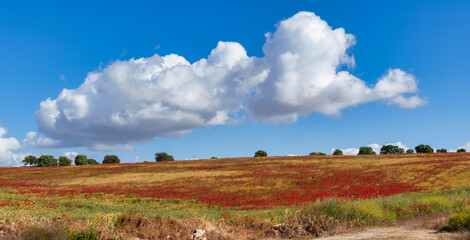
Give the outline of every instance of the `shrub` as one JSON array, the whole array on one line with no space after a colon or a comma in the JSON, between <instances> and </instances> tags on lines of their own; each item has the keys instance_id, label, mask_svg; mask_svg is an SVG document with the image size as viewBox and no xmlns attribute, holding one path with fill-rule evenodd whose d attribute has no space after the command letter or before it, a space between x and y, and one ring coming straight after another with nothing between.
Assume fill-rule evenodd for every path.
<instances>
[{"instance_id":1,"label":"shrub","mask_svg":"<svg viewBox=\"0 0 470 240\"><path fill-rule=\"evenodd\" d=\"M258 150L257 153L256 151L254 157L267 157L267 153L266 152L262 150Z\"/></svg>"},{"instance_id":2,"label":"shrub","mask_svg":"<svg viewBox=\"0 0 470 240\"><path fill-rule=\"evenodd\" d=\"M120 158L119 160L118 156L114 155L107 155L104 157L103 164L119 164L120 162Z\"/></svg>"},{"instance_id":3,"label":"shrub","mask_svg":"<svg viewBox=\"0 0 470 240\"><path fill-rule=\"evenodd\" d=\"M447 153L447 149L437 149L436 152L439 153Z\"/></svg>"},{"instance_id":4,"label":"shrub","mask_svg":"<svg viewBox=\"0 0 470 240\"><path fill-rule=\"evenodd\" d=\"M319 155L318 152L313 152L309 153L309 156L314 156Z\"/></svg>"},{"instance_id":5,"label":"shrub","mask_svg":"<svg viewBox=\"0 0 470 240\"><path fill-rule=\"evenodd\" d=\"M155 158L157 162L164 161L174 161L174 160L173 156L169 155L168 154L164 152L159 152L161 153L155 153Z\"/></svg>"},{"instance_id":6,"label":"shrub","mask_svg":"<svg viewBox=\"0 0 470 240\"><path fill-rule=\"evenodd\" d=\"M94 159L87 159L87 164L99 164L99 162L98 162Z\"/></svg>"},{"instance_id":7,"label":"shrub","mask_svg":"<svg viewBox=\"0 0 470 240\"><path fill-rule=\"evenodd\" d=\"M397 146L391 145L384 145L381 147L380 154L400 154L404 153L404 149Z\"/></svg>"},{"instance_id":8,"label":"shrub","mask_svg":"<svg viewBox=\"0 0 470 240\"><path fill-rule=\"evenodd\" d=\"M422 144L419 145L415 147L416 153L433 153L434 151L434 150L431 146Z\"/></svg>"},{"instance_id":9,"label":"shrub","mask_svg":"<svg viewBox=\"0 0 470 240\"><path fill-rule=\"evenodd\" d=\"M66 239L61 229L57 227L47 227L31 226L27 228L21 233L21 239L26 240L64 240Z\"/></svg>"},{"instance_id":10,"label":"shrub","mask_svg":"<svg viewBox=\"0 0 470 240\"><path fill-rule=\"evenodd\" d=\"M334 155L343 155L343 154L342 150L338 149L335 149L333 153L331 154Z\"/></svg>"},{"instance_id":11,"label":"shrub","mask_svg":"<svg viewBox=\"0 0 470 240\"><path fill-rule=\"evenodd\" d=\"M360 147L358 155L376 155L376 152L373 151L372 147Z\"/></svg>"},{"instance_id":12,"label":"shrub","mask_svg":"<svg viewBox=\"0 0 470 240\"><path fill-rule=\"evenodd\" d=\"M409 149L405 152L408 154L410 154L414 153L414 150L413 149Z\"/></svg>"},{"instance_id":13,"label":"shrub","mask_svg":"<svg viewBox=\"0 0 470 240\"><path fill-rule=\"evenodd\" d=\"M469 231L470 229L470 212L467 208L466 210L451 215L448 220L447 225L442 228L441 230L448 231Z\"/></svg>"},{"instance_id":14,"label":"shrub","mask_svg":"<svg viewBox=\"0 0 470 240\"><path fill-rule=\"evenodd\" d=\"M87 156L85 155L77 155L75 158L75 165L86 165L87 163Z\"/></svg>"},{"instance_id":15,"label":"shrub","mask_svg":"<svg viewBox=\"0 0 470 240\"><path fill-rule=\"evenodd\" d=\"M38 158L38 162L37 166L42 167L58 166L57 165L57 159L50 155L43 155Z\"/></svg>"},{"instance_id":16,"label":"shrub","mask_svg":"<svg viewBox=\"0 0 470 240\"><path fill-rule=\"evenodd\" d=\"M211 159L219 159L216 157L211 157Z\"/></svg>"},{"instance_id":17,"label":"shrub","mask_svg":"<svg viewBox=\"0 0 470 240\"><path fill-rule=\"evenodd\" d=\"M29 165L31 166L34 165L35 167L38 163L38 161L37 157L30 155L28 156L26 156L22 162L26 165L30 164Z\"/></svg>"},{"instance_id":18,"label":"shrub","mask_svg":"<svg viewBox=\"0 0 470 240\"><path fill-rule=\"evenodd\" d=\"M328 155L326 153L320 152L319 151L318 155L323 156Z\"/></svg>"},{"instance_id":19,"label":"shrub","mask_svg":"<svg viewBox=\"0 0 470 240\"><path fill-rule=\"evenodd\" d=\"M58 162L59 162L59 166L70 166L72 162L69 158L65 156L60 156Z\"/></svg>"},{"instance_id":20,"label":"shrub","mask_svg":"<svg viewBox=\"0 0 470 240\"><path fill-rule=\"evenodd\" d=\"M461 152L465 153L466 151L466 149L462 148L460 149L458 149L457 152Z\"/></svg>"}]
</instances>

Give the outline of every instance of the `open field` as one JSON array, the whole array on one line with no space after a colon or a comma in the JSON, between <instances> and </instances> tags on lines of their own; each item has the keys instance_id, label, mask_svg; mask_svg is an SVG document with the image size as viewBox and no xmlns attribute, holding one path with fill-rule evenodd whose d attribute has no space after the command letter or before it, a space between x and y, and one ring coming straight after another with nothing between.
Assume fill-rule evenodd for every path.
<instances>
[{"instance_id":1,"label":"open field","mask_svg":"<svg viewBox=\"0 0 470 240\"><path fill-rule=\"evenodd\" d=\"M31 225L46 226L50 229L57 228L63 229L65 237L75 239L118 239L135 237L161 239L190 239L190 232L196 228L205 228L209 239L250 239L320 235L380 224L392 224L418 217L444 216L468 208L470 201L470 153L440 153L436 154L411 154L368 156L310 156L220 159L130 164L73 166L40 168L36 167L0 168L0 227L1 235L17 235ZM318 227L310 230L300 229L309 224ZM159 226L160 230L148 230L145 226ZM182 233L171 232L176 225ZM88 238L77 238L82 235Z\"/></svg>"}]
</instances>

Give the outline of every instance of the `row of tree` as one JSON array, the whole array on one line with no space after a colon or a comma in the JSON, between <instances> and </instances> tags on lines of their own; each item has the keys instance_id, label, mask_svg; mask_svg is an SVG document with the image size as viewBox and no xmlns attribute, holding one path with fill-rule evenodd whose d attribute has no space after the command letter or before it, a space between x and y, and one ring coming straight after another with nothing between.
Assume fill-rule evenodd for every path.
<instances>
[{"instance_id":1,"label":"row of tree","mask_svg":"<svg viewBox=\"0 0 470 240\"><path fill-rule=\"evenodd\" d=\"M394 145L383 145L380 150L380 154L382 155L389 154L401 154L405 153L404 149ZM434 153L434 149L431 146L427 145L421 144L415 147L416 154L417 153ZM374 151L373 151L372 147L364 146L365 147L360 147L358 155L375 155L378 154ZM343 154L342 150L336 148L332 154L333 155L343 155ZM439 153L446 153L448 149L437 149L436 152ZM414 153L414 149L407 149L406 153L410 154ZM457 152L467 152L465 151L467 150L462 148L457 150Z\"/></svg>"},{"instance_id":2,"label":"row of tree","mask_svg":"<svg viewBox=\"0 0 470 240\"><path fill-rule=\"evenodd\" d=\"M72 160L65 156L61 156L57 159L50 155L42 155L38 158L34 156L30 155L26 156L22 162L26 165L33 166L43 167L60 166L69 166L72 164ZM99 162L94 159L88 159L86 155L77 155L74 160L75 165L80 165L99 164ZM101 163L106 164L111 164L120 163L120 158L115 155L106 155Z\"/></svg>"}]
</instances>

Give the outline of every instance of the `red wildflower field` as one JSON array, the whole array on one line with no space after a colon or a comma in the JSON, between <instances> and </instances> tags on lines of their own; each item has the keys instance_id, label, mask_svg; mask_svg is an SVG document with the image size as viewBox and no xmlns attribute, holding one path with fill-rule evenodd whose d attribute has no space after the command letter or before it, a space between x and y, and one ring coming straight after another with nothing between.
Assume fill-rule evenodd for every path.
<instances>
[{"instance_id":1,"label":"red wildflower field","mask_svg":"<svg viewBox=\"0 0 470 240\"><path fill-rule=\"evenodd\" d=\"M444 154L413 154L366 156L328 156L314 157L306 156L284 157L240 158L128 164L75 166L40 168L33 167L7 168L0 168L0 189L13 189L18 194L49 197L60 196L85 196L89 194L109 194L142 198L194 200L203 204L244 210L257 209L268 209L283 206L299 205L326 198L366 199L392 195L400 193L455 188L470 185L470 154L460 153L448 153ZM0 202L0 206L12 205L9 201Z\"/></svg>"}]
</instances>

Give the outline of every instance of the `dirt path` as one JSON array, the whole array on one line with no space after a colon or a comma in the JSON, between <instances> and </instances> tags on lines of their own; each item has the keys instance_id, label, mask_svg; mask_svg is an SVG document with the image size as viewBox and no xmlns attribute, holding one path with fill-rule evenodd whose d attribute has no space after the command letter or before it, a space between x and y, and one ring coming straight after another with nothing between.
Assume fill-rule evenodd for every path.
<instances>
[{"instance_id":1,"label":"dirt path","mask_svg":"<svg viewBox=\"0 0 470 240\"><path fill-rule=\"evenodd\" d=\"M353 233L341 234L333 236L319 238L319 239L332 240L373 240L371 239L378 240L405 239L416 240L443 240L452 239L452 234L446 233L438 233L434 230L425 228L418 228L412 227L400 226L398 227L388 227L374 228L368 229L364 231Z\"/></svg>"}]
</instances>

